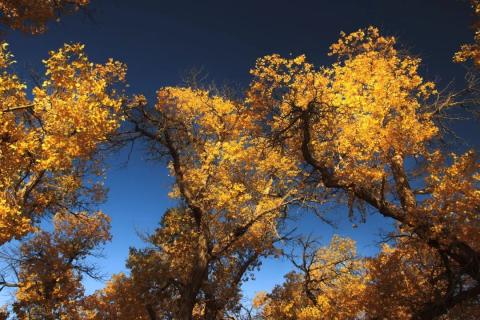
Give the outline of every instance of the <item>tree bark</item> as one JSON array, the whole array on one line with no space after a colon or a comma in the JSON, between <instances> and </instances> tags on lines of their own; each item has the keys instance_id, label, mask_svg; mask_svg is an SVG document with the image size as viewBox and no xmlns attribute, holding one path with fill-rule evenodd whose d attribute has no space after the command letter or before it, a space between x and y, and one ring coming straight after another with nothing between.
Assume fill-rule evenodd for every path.
<instances>
[{"instance_id":1,"label":"tree bark","mask_svg":"<svg viewBox=\"0 0 480 320\"><path fill-rule=\"evenodd\" d=\"M201 234L198 241L198 249L196 257L196 265L192 268L188 283L184 284L180 305L178 319L181 320L191 320L193 317L193 310L197 301L197 297L204 282L208 276L208 270L209 258L208 247L206 238Z\"/></svg>"}]
</instances>

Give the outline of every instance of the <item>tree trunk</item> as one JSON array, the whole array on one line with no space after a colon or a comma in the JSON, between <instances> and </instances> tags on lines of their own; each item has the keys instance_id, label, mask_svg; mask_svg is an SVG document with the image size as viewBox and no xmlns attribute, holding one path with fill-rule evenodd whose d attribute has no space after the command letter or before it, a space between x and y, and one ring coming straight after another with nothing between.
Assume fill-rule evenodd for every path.
<instances>
[{"instance_id":1,"label":"tree trunk","mask_svg":"<svg viewBox=\"0 0 480 320\"><path fill-rule=\"evenodd\" d=\"M178 320L191 320L193 317L193 310L197 301L197 297L200 291L202 285L208 275L208 265L209 261L208 256L209 256L207 242L206 238L201 234L198 240L198 249L196 259L196 263L189 276L190 281L184 285L184 290L182 293L179 309Z\"/></svg>"}]
</instances>

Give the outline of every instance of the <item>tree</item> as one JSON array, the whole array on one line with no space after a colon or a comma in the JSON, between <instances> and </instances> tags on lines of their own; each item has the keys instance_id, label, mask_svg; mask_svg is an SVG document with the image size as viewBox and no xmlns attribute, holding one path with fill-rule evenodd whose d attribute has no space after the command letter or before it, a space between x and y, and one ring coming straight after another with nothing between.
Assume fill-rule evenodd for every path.
<instances>
[{"instance_id":1,"label":"tree","mask_svg":"<svg viewBox=\"0 0 480 320\"><path fill-rule=\"evenodd\" d=\"M46 69L44 77L28 93L27 86L12 70L13 56L7 49L7 43L2 43L0 49L0 93L1 97L0 112L0 246L14 239L20 240L30 233L34 233L32 237L21 245L20 254L7 264L20 268L13 273L19 278L17 282L7 281L3 274L0 283L0 290L6 287L18 287L14 309L18 319L40 318L45 319L83 319L87 316L81 306L83 298L82 275L96 276L93 267L84 262L85 257L91 254L93 249L108 240L109 218L102 213L88 214L93 205L103 200L105 192L102 186L103 169L101 149L115 133L121 122L120 109L124 100L121 85L125 77L126 66L111 59L104 64L93 64L86 56L83 45L69 44L58 50L50 52L50 57L44 61ZM88 4L89 0L71 1L0 1L1 20L7 27L33 34L44 33L49 20L58 19L62 14L74 11ZM40 219L49 214L54 214L55 230L51 233L42 231L36 226ZM8 312L2 310L1 317L8 318Z\"/></svg>"},{"instance_id":2,"label":"tree","mask_svg":"<svg viewBox=\"0 0 480 320\"><path fill-rule=\"evenodd\" d=\"M445 314L441 319L474 319L478 317L480 301L478 297L478 291L469 291L477 284L471 279L461 279L462 275L458 270L452 270L448 258L421 241L417 237L402 233L397 239L394 246L384 245L381 252L375 257L366 259L366 263L369 282L364 293L366 319L386 318L391 319L415 319L436 318Z\"/></svg>"},{"instance_id":3,"label":"tree","mask_svg":"<svg viewBox=\"0 0 480 320\"><path fill-rule=\"evenodd\" d=\"M129 261L132 271L131 282L143 293L141 302L150 318L166 316L182 319L224 317L230 305L235 306L242 276L258 263L260 256L272 254L279 224L291 203L313 206L344 194L352 216L355 208L374 208L381 214L398 222L400 234L415 237L420 256L411 255L402 244L391 258L398 257L399 272L408 272L411 264L420 270L410 283L435 279L435 284L399 294L404 298L379 306L402 317L424 319L450 314L459 308L476 302L480 286L478 240L479 166L473 151L458 155L447 153L437 141L441 134L437 117L441 108L450 107L448 100L442 100L432 82L424 81L418 72L420 60L398 51L394 37L382 37L376 28L371 27L342 37L330 50L339 59L330 67L316 68L302 56L288 60L276 55L260 58L252 72L254 79L243 102L196 88L168 87L158 91L158 102L154 110L143 105L130 111L129 119L135 129L132 138L145 137L152 159L167 159L175 184L171 195L180 199L185 207L165 213L162 225L149 240L153 247L142 250L132 250ZM277 290L279 305L287 292L300 301L291 316L296 317L305 311L305 317L317 317L328 312L340 318L354 318L359 314L385 316L376 312L372 303L383 303L380 298L367 302L361 292L367 287L381 295L382 286L394 273L380 275L374 270L388 270L384 254L369 262L370 269L364 271L357 262L329 284L334 290L328 291L323 277L329 265L320 263L352 252L352 246L335 246L331 250L313 253L311 264L297 265L304 275L291 274L285 288ZM372 283L363 283L359 275L368 271ZM406 308L406 301L415 301L414 308ZM424 297L422 292L431 292L435 299ZM330 301L341 300L343 310ZM338 264L329 273L338 276ZM275 310L273 301L265 310ZM316 275L317 264L323 267ZM241 270L238 276L231 270Z\"/></svg>"},{"instance_id":4,"label":"tree","mask_svg":"<svg viewBox=\"0 0 480 320\"><path fill-rule=\"evenodd\" d=\"M8 67L13 63L12 56L7 50L7 45L3 44L0 51L1 84L0 89L0 160L2 164L0 168L0 245L14 239L18 239L31 232L38 219L48 213L72 211L89 208L89 204L101 201L104 194L101 182L102 171L100 166L99 147L106 142L119 126L121 118L119 111L123 100L121 93L113 86L119 81L123 81L125 76L125 65L110 59L106 64L95 64L89 61L84 52L84 48L81 44L66 45L57 51L50 52L50 56L45 62L45 81L32 89L32 100L27 98L26 86Z\"/></svg>"},{"instance_id":5,"label":"tree","mask_svg":"<svg viewBox=\"0 0 480 320\"><path fill-rule=\"evenodd\" d=\"M444 257L449 266L465 284L454 294L455 298L445 296L439 299L435 311L425 304L422 318L427 319L445 313L456 304L475 296L480 289L479 214L479 165L473 150L461 155L447 154L435 143L440 134L435 117L439 110L438 99L430 99L437 94L433 83L424 81L418 73L420 60L398 52L393 37L382 37L376 28L370 28L343 35L336 44L332 45L330 54L337 56L338 61L331 66L317 69L302 56L292 59L284 59L277 55L260 58L252 72L254 79L248 93L248 102L264 124L264 135L301 163L301 168L312 175L312 187L341 191L347 196L350 209L356 203L365 204L387 217L396 220L404 232L412 232L421 241Z\"/></svg>"},{"instance_id":6,"label":"tree","mask_svg":"<svg viewBox=\"0 0 480 320\"><path fill-rule=\"evenodd\" d=\"M185 209L169 211L165 216L162 224L151 241L157 250L133 251L129 263L135 276L135 265L142 266L145 260L152 260L166 265L157 272L168 271L161 277L168 283L167 287L178 290L169 304L178 319L192 319L195 308L200 308L200 314L209 320L221 317L228 305L239 296L238 290L245 274L258 264L260 257L275 253L274 242L279 238L277 232L287 205L297 200L289 186L298 178L298 170L290 159L281 157L280 150L269 148L265 139L255 137L250 134L258 129L244 105L204 90L188 88L165 88L158 91L158 102L155 109L143 108L133 109L130 118L138 134L147 139L152 158L167 158L175 184L171 196L179 198L184 205Z\"/></svg>"},{"instance_id":7,"label":"tree","mask_svg":"<svg viewBox=\"0 0 480 320\"><path fill-rule=\"evenodd\" d=\"M396 234L392 245L384 244L380 253L369 258L360 258L355 255L355 243L347 238L333 237L329 246L317 248L314 241L301 241L301 253L299 261L292 260L297 270L286 275L284 283L275 287L271 293L260 292L253 301L256 308L260 310L261 319L406 319L432 319L444 315L441 319L477 319L480 303L478 293L466 290L461 287L472 288L475 284L472 280L458 279L458 272L451 269L446 258L411 234ZM462 295L470 295L463 300Z\"/></svg>"},{"instance_id":8,"label":"tree","mask_svg":"<svg viewBox=\"0 0 480 320\"><path fill-rule=\"evenodd\" d=\"M239 313L240 287L264 257L279 254L277 243L291 204L317 209L328 200L345 199L351 215L371 209L398 222L397 242L370 259L358 259L351 240L334 237L329 247L312 250L311 242L303 242L301 261L291 259L300 272L290 273L283 285L256 299L264 319L366 318L429 319L440 317L455 319L457 313L473 318L477 315L480 290L479 205L480 166L474 150L459 154L450 153L438 142L442 136L440 116L444 110L459 104L453 94L444 99L433 82L425 81L418 72L421 61L398 49L395 38L381 36L376 27L345 34L331 48L330 54L338 59L330 66L316 68L302 56L287 59L274 54L259 59L251 72L254 78L244 100L196 87L167 87L159 90L156 107L147 106L142 96L135 97L134 106L126 110L131 131L121 133L129 139L144 139L152 160L165 160L175 181L171 194L180 204L164 214L160 226L147 238L148 248L131 249L128 261L130 275L115 275L104 289L84 299L81 277L92 270L81 261L97 246L108 240L108 220L102 213L91 216L83 211L102 199L100 149L117 132L124 117L124 98L117 86L125 77L125 65L111 60L104 64L93 64L87 59L81 45L73 44L51 53L46 65L45 81L27 94L25 85L9 68L13 59L4 44L0 52L0 163L0 245L36 232L22 245L17 300L14 307L17 317L51 319L223 319ZM5 24L32 33L44 32L47 21L56 17L58 12L85 5L88 1L45 1L33 6L28 1L0 2ZM455 61L478 60L477 44L463 46ZM35 229L40 217L56 213L53 233Z\"/></svg>"},{"instance_id":9,"label":"tree","mask_svg":"<svg viewBox=\"0 0 480 320\"><path fill-rule=\"evenodd\" d=\"M85 313L85 319L92 320L102 320L106 319L113 320L131 319L148 320L155 319L156 315L150 317L147 309L141 298L149 292L147 291L142 291L136 288L133 280L122 273L121 274L113 275L102 290L98 290L93 295L87 296L84 303Z\"/></svg>"},{"instance_id":10,"label":"tree","mask_svg":"<svg viewBox=\"0 0 480 320\"><path fill-rule=\"evenodd\" d=\"M83 319L82 314L83 287L81 281L84 274L93 277L97 277L94 268L85 262L85 258L93 253L96 248L110 240L110 219L104 214L100 212L90 215L83 212L76 215L59 213L54 218L54 228L53 232L39 231L30 239L21 245L21 257L19 258L18 289L13 307L18 319Z\"/></svg>"},{"instance_id":11,"label":"tree","mask_svg":"<svg viewBox=\"0 0 480 320\"><path fill-rule=\"evenodd\" d=\"M270 294L261 293L257 295L254 301L255 306L261 310L261 319L291 320L298 319L354 319L361 315L363 310L362 300L366 284L365 271L363 264L363 260L356 256L355 243L350 239L334 236L328 246L317 248L312 240L300 241L301 256L298 262L293 256L292 261L299 272L292 272L286 275L284 284L276 286Z\"/></svg>"},{"instance_id":12,"label":"tree","mask_svg":"<svg viewBox=\"0 0 480 320\"><path fill-rule=\"evenodd\" d=\"M2 0L0 3L0 10L1 14L0 19L3 24L14 30L20 30L32 34L39 34L45 32L47 28L47 23L52 20L58 20L62 14L76 11L89 4L90 0L57 0L53 1L47 0L39 0L35 1L25 0Z\"/></svg>"},{"instance_id":13,"label":"tree","mask_svg":"<svg viewBox=\"0 0 480 320\"><path fill-rule=\"evenodd\" d=\"M220 257L208 262L208 274L203 278L194 300L194 305L187 315L184 314L185 292L191 290L192 269L197 267L195 259L199 236L195 230L193 222L187 208L178 208L167 211L163 216L161 226L147 238L149 246L144 249L131 249L127 264L131 276L115 275L105 289L98 292L91 298L90 309L97 313L97 319L138 319L180 319L184 317L196 319L224 319L226 314L238 311L240 296L240 286L247 276L248 271L259 265L259 258L273 253L274 248L265 248L272 245L271 234L266 234L252 244L247 242L253 238L239 240L242 247L231 249Z\"/></svg>"}]
</instances>

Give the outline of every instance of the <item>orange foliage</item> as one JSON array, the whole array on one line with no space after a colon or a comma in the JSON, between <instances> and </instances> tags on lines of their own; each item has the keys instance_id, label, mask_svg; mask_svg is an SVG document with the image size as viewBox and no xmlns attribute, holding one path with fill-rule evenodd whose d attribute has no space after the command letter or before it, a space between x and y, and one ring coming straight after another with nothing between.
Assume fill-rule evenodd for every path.
<instances>
[{"instance_id":1,"label":"orange foliage","mask_svg":"<svg viewBox=\"0 0 480 320\"><path fill-rule=\"evenodd\" d=\"M31 319L32 317L40 319L83 319L80 311L84 292L81 282L83 274L94 276L94 269L83 262L87 255L92 254L94 249L110 240L110 220L104 213L98 212L92 215L81 213L75 215L58 213L54 218L54 229L51 233L43 231L36 232L31 239L24 243L21 247L22 258L20 264L18 289L14 309L19 319Z\"/></svg>"}]
</instances>

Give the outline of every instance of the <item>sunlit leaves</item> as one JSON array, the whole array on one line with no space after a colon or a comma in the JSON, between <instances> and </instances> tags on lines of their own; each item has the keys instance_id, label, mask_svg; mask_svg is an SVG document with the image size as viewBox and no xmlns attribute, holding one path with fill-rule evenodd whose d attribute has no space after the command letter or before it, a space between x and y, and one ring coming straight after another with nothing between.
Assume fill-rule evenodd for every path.
<instances>
[{"instance_id":1,"label":"sunlit leaves","mask_svg":"<svg viewBox=\"0 0 480 320\"><path fill-rule=\"evenodd\" d=\"M4 243L14 238L19 238L32 230L32 226L38 218L46 213L73 209L78 205L101 200L103 193L100 183L86 180L87 174L91 177L102 175L100 168L95 161L99 145L106 142L119 126L121 119L119 113L123 98L114 86L125 79L125 65L111 60L104 64L95 64L89 61L81 44L71 44L50 53L50 57L44 62L46 68L45 79L41 85L33 88L31 101L26 98L26 87L8 67L13 63L12 56L3 44L0 59L2 69L0 91L2 97L0 116L0 158L2 165L0 169L0 243Z\"/></svg>"},{"instance_id":2,"label":"sunlit leaves","mask_svg":"<svg viewBox=\"0 0 480 320\"><path fill-rule=\"evenodd\" d=\"M300 127L304 121L302 114L309 119L312 153L327 165L335 167L339 174L354 179L381 180L385 173L382 165L388 162L392 150L404 155L414 154L422 151L424 142L436 134L437 130L426 111L422 109L422 101L435 92L433 83L424 81L418 74L419 59L399 55L394 46L394 39L382 37L376 28L361 30L348 35L343 34L340 40L331 47L331 54L338 56L338 61L331 66L317 69L302 56L292 59L286 59L276 55L269 56L259 59L255 68L251 71L255 78L248 93L249 101L262 117L273 114L269 123L275 134L293 148L301 145L302 131ZM288 134L297 130L295 134Z\"/></svg>"},{"instance_id":3,"label":"sunlit leaves","mask_svg":"<svg viewBox=\"0 0 480 320\"><path fill-rule=\"evenodd\" d=\"M459 51L454 54L453 61L456 62L461 63L466 61L471 60L477 68L480 66L480 31L478 27L478 17L480 13L480 1L476 0L470 0L470 2L477 20L474 26L475 28L474 43L470 44L466 44L462 45Z\"/></svg>"},{"instance_id":4,"label":"sunlit leaves","mask_svg":"<svg viewBox=\"0 0 480 320\"><path fill-rule=\"evenodd\" d=\"M318 175L315 186L345 192L352 213L355 201L369 205L385 216L397 220L402 233L412 233L417 237L418 247L426 251L420 258L409 256L403 251L396 252L405 259L405 273L410 263L421 264L423 260L441 253L443 261L439 264L430 266L408 281L419 286L415 293L402 293L404 297L412 294L419 317L426 319L446 313L479 289L478 216L478 161L473 151L460 155L446 155L436 143L441 134L435 122L435 112L429 108L430 100L438 94L433 83L424 80L419 73L420 60L398 50L394 38L382 36L376 28L370 27L348 34L342 33L340 40L332 46L330 54L338 58L331 66L318 68L307 62L304 56L286 59L274 54L260 59L252 72L254 78L247 95L247 101L264 124L263 133L272 144L282 146L289 157L296 157ZM422 278L441 271L446 267L455 279L459 279L459 291L446 290L441 280L429 289L421 285ZM401 303L398 317L412 317L414 312L405 310L407 303ZM436 305L421 295L422 289L436 294ZM374 278L395 279L387 272L381 274L373 274ZM386 264L378 272L387 271ZM379 262L386 256L379 255ZM378 316L389 312L383 310Z\"/></svg>"}]
</instances>

